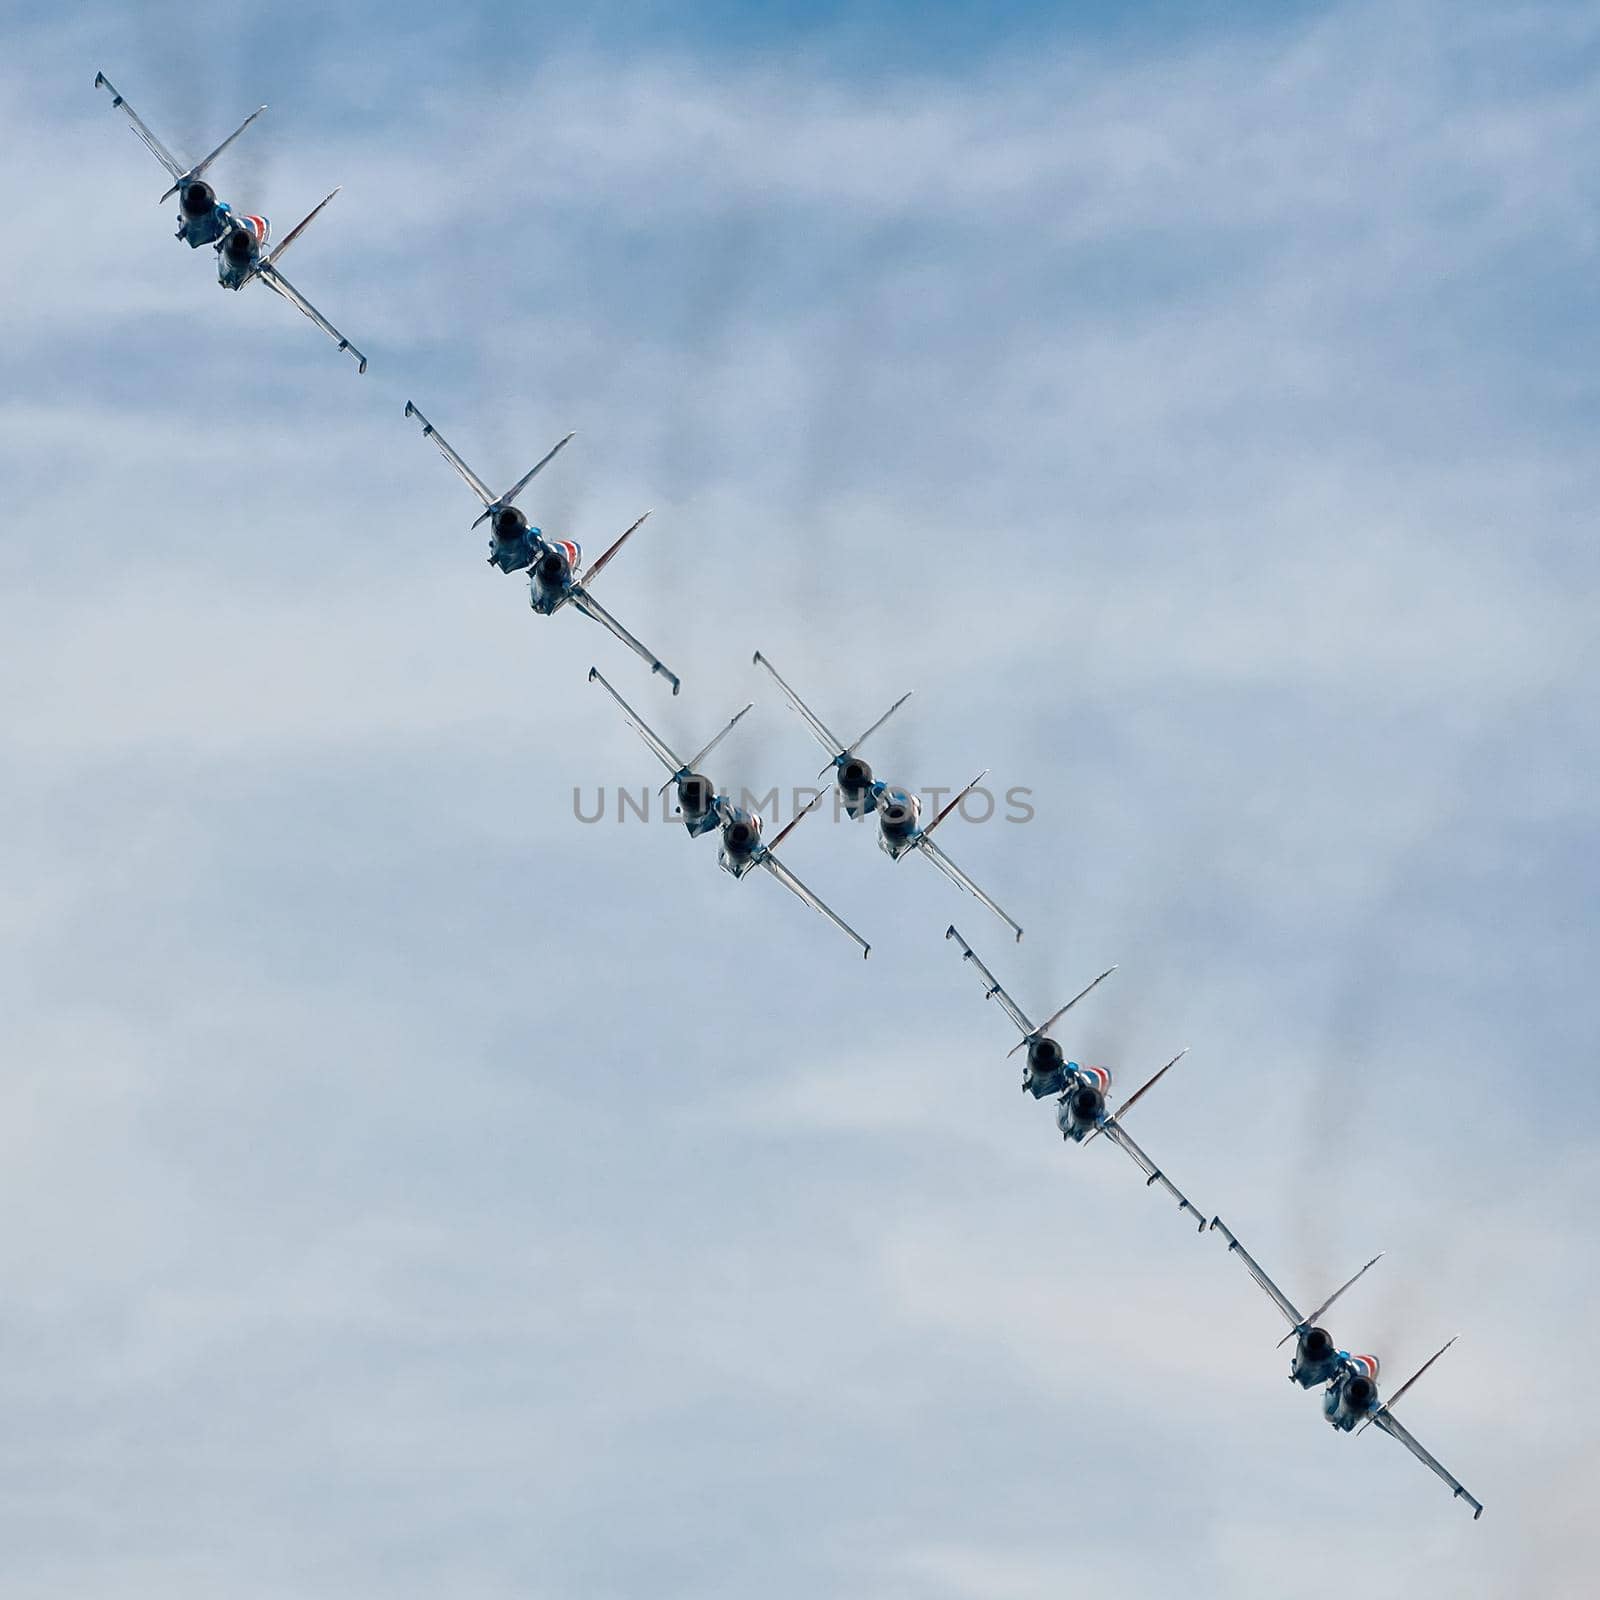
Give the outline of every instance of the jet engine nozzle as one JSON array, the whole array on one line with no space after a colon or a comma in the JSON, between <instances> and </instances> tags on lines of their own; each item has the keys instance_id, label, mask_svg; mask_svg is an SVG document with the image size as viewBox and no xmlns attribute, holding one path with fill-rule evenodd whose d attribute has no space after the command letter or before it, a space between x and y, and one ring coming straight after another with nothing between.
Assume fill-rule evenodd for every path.
<instances>
[{"instance_id":1,"label":"jet engine nozzle","mask_svg":"<svg viewBox=\"0 0 1600 1600\"><path fill-rule=\"evenodd\" d=\"M741 818L730 825L725 835L727 848L735 855L748 854L755 846L757 836L756 830L750 822Z\"/></svg>"},{"instance_id":2,"label":"jet engine nozzle","mask_svg":"<svg viewBox=\"0 0 1600 1600\"><path fill-rule=\"evenodd\" d=\"M1028 1065L1031 1072L1043 1076L1059 1070L1065 1058L1061 1047L1053 1038L1043 1037L1034 1040L1028 1047Z\"/></svg>"},{"instance_id":3,"label":"jet engine nozzle","mask_svg":"<svg viewBox=\"0 0 1600 1600\"><path fill-rule=\"evenodd\" d=\"M1301 1335L1299 1342L1300 1355L1303 1361L1310 1364L1319 1364L1328 1360L1334 1352L1334 1343L1330 1335L1322 1327L1314 1326Z\"/></svg>"},{"instance_id":4,"label":"jet engine nozzle","mask_svg":"<svg viewBox=\"0 0 1600 1600\"><path fill-rule=\"evenodd\" d=\"M1103 1108L1104 1101L1098 1090L1086 1085L1081 1085L1070 1094L1069 1102L1074 1118L1081 1123L1092 1123L1097 1119Z\"/></svg>"},{"instance_id":5,"label":"jet engine nozzle","mask_svg":"<svg viewBox=\"0 0 1600 1600\"><path fill-rule=\"evenodd\" d=\"M1370 1409L1376 1396L1376 1386L1371 1379L1359 1374L1346 1379L1343 1394L1343 1401L1348 1412L1363 1413Z\"/></svg>"},{"instance_id":6,"label":"jet engine nozzle","mask_svg":"<svg viewBox=\"0 0 1600 1600\"><path fill-rule=\"evenodd\" d=\"M196 218L207 215L215 208L216 200L215 192L209 184L202 180L195 180L183 187L180 197L180 207L187 218Z\"/></svg>"},{"instance_id":7,"label":"jet engine nozzle","mask_svg":"<svg viewBox=\"0 0 1600 1600\"><path fill-rule=\"evenodd\" d=\"M714 787L709 779L699 773L691 773L677 784L677 794L680 807L685 815L692 818L702 817L710 810L714 800Z\"/></svg>"},{"instance_id":8,"label":"jet engine nozzle","mask_svg":"<svg viewBox=\"0 0 1600 1600\"><path fill-rule=\"evenodd\" d=\"M249 263L256 249L256 242L253 235L248 229L235 227L228 235L224 247L225 252L231 263L241 266Z\"/></svg>"},{"instance_id":9,"label":"jet engine nozzle","mask_svg":"<svg viewBox=\"0 0 1600 1600\"><path fill-rule=\"evenodd\" d=\"M860 757L852 756L839 769L838 779L839 787L848 795L855 796L864 793L873 783L873 774L870 765Z\"/></svg>"},{"instance_id":10,"label":"jet engine nozzle","mask_svg":"<svg viewBox=\"0 0 1600 1600\"><path fill-rule=\"evenodd\" d=\"M881 825L885 833L894 836L903 836L909 832L915 821L915 811L906 799L897 796L881 806L879 811Z\"/></svg>"},{"instance_id":11,"label":"jet engine nozzle","mask_svg":"<svg viewBox=\"0 0 1600 1600\"><path fill-rule=\"evenodd\" d=\"M492 527L495 538L502 543L514 543L521 539L527 528L526 518L520 510L515 507L505 507L494 514Z\"/></svg>"},{"instance_id":12,"label":"jet engine nozzle","mask_svg":"<svg viewBox=\"0 0 1600 1600\"><path fill-rule=\"evenodd\" d=\"M564 578L569 567L565 556L555 549L547 549L540 557L537 566L537 575L542 583L552 586L560 583Z\"/></svg>"}]
</instances>

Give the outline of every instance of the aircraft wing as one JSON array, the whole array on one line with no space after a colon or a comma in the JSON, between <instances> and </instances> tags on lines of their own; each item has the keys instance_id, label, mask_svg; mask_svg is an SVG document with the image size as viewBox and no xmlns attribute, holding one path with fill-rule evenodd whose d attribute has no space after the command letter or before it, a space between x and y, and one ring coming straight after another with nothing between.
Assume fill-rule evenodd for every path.
<instances>
[{"instance_id":1,"label":"aircraft wing","mask_svg":"<svg viewBox=\"0 0 1600 1600\"><path fill-rule=\"evenodd\" d=\"M182 179L187 171L159 140L102 73L97 73L94 86L103 87L111 94L114 107L121 109L129 121L134 132L174 179Z\"/></svg>"},{"instance_id":2,"label":"aircraft wing","mask_svg":"<svg viewBox=\"0 0 1600 1600\"><path fill-rule=\"evenodd\" d=\"M1205 1218L1153 1162L1136 1142L1122 1128L1115 1118L1110 1118L1101 1124L1102 1131L1122 1149L1146 1175L1147 1186L1159 1183L1178 1203L1180 1211L1186 1210L1196 1217L1200 1232L1205 1230Z\"/></svg>"},{"instance_id":3,"label":"aircraft wing","mask_svg":"<svg viewBox=\"0 0 1600 1600\"><path fill-rule=\"evenodd\" d=\"M1005 990L952 924L947 930L946 939L956 939L964 954L964 960L971 962L984 981L986 988L986 998L996 998L1000 1003L1001 1007L1025 1036L1031 1036L1035 1030L1027 1016Z\"/></svg>"},{"instance_id":4,"label":"aircraft wing","mask_svg":"<svg viewBox=\"0 0 1600 1600\"><path fill-rule=\"evenodd\" d=\"M1213 1217L1210 1227L1221 1232L1228 1242L1229 1251L1237 1253L1252 1277L1273 1302L1293 1328L1297 1329L1305 1325L1305 1320L1293 1304L1263 1271L1219 1217Z\"/></svg>"},{"instance_id":5,"label":"aircraft wing","mask_svg":"<svg viewBox=\"0 0 1600 1600\"><path fill-rule=\"evenodd\" d=\"M1014 931L1016 938L1021 940L1023 929L964 873L950 859L927 835L925 831L917 836L916 844L946 877L976 898Z\"/></svg>"},{"instance_id":6,"label":"aircraft wing","mask_svg":"<svg viewBox=\"0 0 1600 1600\"><path fill-rule=\"evenodd\" d=\"M621 708L630 724L672 775L669 783L690 769L661 737L656 734L610 684L597 668L591 667L588 677L591 682L598 682Z\"/></svg>"},{"instance_id":7,"label":"aircraft wing","mask_svg":"<svg viewBox=\"0 0 1600 1600\"><path fill-rule=\"evenodd\" d=\"M798 879L769 849L760 856L760 863L807 905L818 912L860 947L864 958L870 954L870 945Z\"/></svg>"},{"instance_id":8,"label":"aircraft wing","mask_svg":"<svg viewBox=\"0 0 1600 1600\"><path fill-rule=\"evenodd\" d=\"M1482 1515L1483 1506L1442 1464L1425 1449L1387 1407L1373 1416L1374 1423L1396 1439L1451 1488L1455 1497L1465 1499L1474 1509L1474 1520Z\"/></svg>"},{"instance_id":9,"label":"aircraft wing","mask_svg":"<svg viewBox=\"0 0 1600 1600\"><path fill-rule=\"evenodd\" d=\"M260 281L294 306L335 342L341 351L348 349L358 362L358 372L365 373L368 359L302 296L275 266L268 262L259 267L256 274Z\"/></svg>"},{"instance_id":10,"label":"aircraft wing","mask_svg":"<svg viewBox=\"0 0 1600 1600\"><path fill-rule=\"evenodd\" d=\"M680 679L657 658L598 603L582 584L575 584L570 592L571 603L582 613L599 623L650 665L652 672L662 675L670 682L675 696L681 687Z\"/></svg>"},{"instance_id":11,"label":"aircraft wing","mask_svg":"<svg viewBox=\"0 0 1600 1600\"><path fill-rule=\"evenodd\" d=\"M763 667L776 683L793 708L800 716L819 743L829 752L830 762L844 753L846 748L838 738L816 715L781 676L763 654L758 650L753 654L752 663Z\"/></svg>"},{"instance_id":12,"label":"aircraft wing","mask_svg":"<svg viewBox=\"0 0 1600 1600\"><path fill-rule=\"evenodd\" d=\"M444 438L409 400L405 408L405 416L416 418L422 425L424 436L431 439L446 460L479 498L483 505L489 506L494 500L493 493L479 476L474 473Z\"/></svg>"}]
</instances>

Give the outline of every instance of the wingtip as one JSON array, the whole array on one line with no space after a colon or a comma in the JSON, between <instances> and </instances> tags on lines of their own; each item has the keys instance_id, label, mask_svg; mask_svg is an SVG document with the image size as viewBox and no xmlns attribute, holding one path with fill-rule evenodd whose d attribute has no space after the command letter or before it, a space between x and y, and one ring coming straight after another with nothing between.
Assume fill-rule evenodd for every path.
<instances>
[{"instance_id":1,"label":"wingtip","mask_svg":"<svg viewBox=\"0 0 1600 1600\"><path fill-rule=\"evenodd\" d=\"M600 675L596 667L591 666L588 673L588 681L592 682L596 680Z\"/></svg>"},{"instance_id":2,"label":"wingtip","mask_svg":"<svg viewBox=\"0 0 1600 1600\"><path fill-rule=\"evenodd\" d=\"M947 928L945 935L947 940L957 935L957 929L952 922Z\"/></svg>"},{"instance_id":3,"label":"wingtip","mask_svg":"<svg viewBox=\"0 0 1600 1600\"><path fill-rule=\"evenodd\" d=\"M404 417L409 418L415 414L416 409L413 402L408 399L405 404L404 413Z\"/></svg>"},{"instance_id":4,"label":"wingtip","mask_svg":"<svg viewBox=\"0 0 1600 1600\"><path fill-rule=\"evenodd\" d=\"M863 948L863 960L867 959L870 955L871 946L866 944Z\"/></svg>"}]
</instances>

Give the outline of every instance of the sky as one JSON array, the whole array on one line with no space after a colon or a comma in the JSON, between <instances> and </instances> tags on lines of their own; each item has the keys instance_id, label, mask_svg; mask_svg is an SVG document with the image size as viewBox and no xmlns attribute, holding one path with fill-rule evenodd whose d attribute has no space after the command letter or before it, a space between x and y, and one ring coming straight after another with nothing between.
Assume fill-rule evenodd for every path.
<instances>
[{"instance_id":1,"label":"sky","mask_svg":"<svg viewBox=\"0 0 1600 1600\"><path fill-rule=\"evenodd\" d=\"M799 6L103 6L1 9L0 261L0 1578L8 1597L900 1597L1588 1595L1597 1555L1588 1337L1596 1319L1596 651L1600 5ZM758 792L812 782L821 755L750 657L759 648L831 724L855 730L915 691L867 752L884 777L1031 790L1032 821L946 824L944 847L1027 928L1023 943L927 866L887 861L866 827L812 816L784 846L789 865L873 943L870 961L768 878L735 885L677 825L577 821L574 806L662 776L586 670L596 664L668 740L692 750L751 699L713 774ZM1060 1039L1127 1089L1190 1046L1129 1127L1206 1215L1220 1214L1293 1298L1312 1304L1380 1248L1388 1254L1329 1320L1397 1382L1459 1332L1401 1414L1488 1508L1479 1523L1392 1440L1335 1436L1286 1376L1279 1318L1238 1265L1104 1141L1075 1149L1018 1085L1013 1031L943 934L952 919L1025 1009L1043 1015L1116 962ZM218 293L211 260L174 242L164 175L92 83L100 69L180 154L200 155L264 100L270 109L214 170L222 194L283 230L342 183L286 269L371 359L367 375L271 295ZM677 699L595 626L530 613L523 582L486 566L475 501L401 412L409 399L496 485L578 430L522 504L592 554L653 507L597 590L684 679Z\"/></svg>"}]
</instances>

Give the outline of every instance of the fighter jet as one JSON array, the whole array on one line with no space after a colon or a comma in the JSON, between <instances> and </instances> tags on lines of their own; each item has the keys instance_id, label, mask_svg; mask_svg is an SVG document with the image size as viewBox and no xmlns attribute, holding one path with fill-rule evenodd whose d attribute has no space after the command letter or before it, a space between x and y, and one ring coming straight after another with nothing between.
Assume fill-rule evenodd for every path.
<instances>
[{"instance_id":1,"label":"fighter jet","mask_svg":"<svg viewBox=\"0 0 1600 1600\"><path fill-rule=\"evenodd\" d=\"M97 74L96 87L104 87L112 96L114 106L123 110L135 132L175 180L162 197L163 201L177 193L180 203L177 236L195 248L208 243L216 249L219 284L236 291L257 280L303 313L342 350L349 350L358 362L358 372L365 373L368 360L284 277L277 263L297 237L339 191L334 190L273 248L269 250L270 224L263 215L237 215L201 175L266 107L262 106L202 162L185 170L102 74Z\"/></svg>"},{"instance_id":2,"label":"fighter jet","mask_svg":"<svg viewBox=\"0 0 1600 1600\"><path fill-rule=\"evenodd\" d=\"M576 435L570 432L503 494L497 497L409 400L404 415L417 418L427 436L485 507L472 526L490 522L488 563L506 574L525 569L529 574L530 606L541 615L551 615L568 604L602 625L671 683L673 693L678 694L681 680L595 600L588 587L650 514L647 510L580 576L581 548L574 540L546 538L539 527L531 526L514 502L525 487Z\"/></svg>"},{"instance_id":3,"label":"fighter jet","mask_svg":"<svg viewBox=\"0 0 1600 1600\"><path fill-rule=\"evenodd\" d=\"M680 811L691 837L720 829L719 865L736 879L742 879L757 865L766 869L808 906L823 916L862 949L863 958L871 954L868 943L812 892L777 858L775 851L802 818L820 802L820 794L779 832L769 845L761 842L762 816L735 803L708 778L695 769L751 707L747 705L704 748L688 761L679 758L595 668L590 668L589 681L599 683L624 712L627 720L670 773L666 786L676 784Z\"/></svg>"},{"instance_id":4,"label":"fighter jet","mask_svg":"<svg viewBox=\"0 0 1600 1600\"><path fill-rule=\"evenodd\" d=\"M1393 1408L1414 1383L1456 1341L1454 1336L1385 1402L1380 1404L1378 1387L1379 1359L1374 1355L1354 1355L1337 1347L1318 1321L1334 1302L1382 1257L1377 1255L1309 1315L1304 1316L1259 1266L1219 1217L1213 1217L1209 1228L1220 1231L1258 1285L1290 1324L1290 1332L1279 1346L1293 1338L1296 1342L1289 1377L1305 1389L1324 1383L1323 1410L1326 1420L1340 1432L1360 1431L1374 1423L1400 1442L1474 1509L1474 1519L1482 1515L1483 1505L1393 1416Z\"/></svg>"},{"instance_id":5,"label":"fighter jet","mask_svg":"<svg viewBox=\"0 0 1600 1600\"><path fill-rule=\"evenodd\" d=\"M995 998L1024 1036L1010 1053L1027 1048L1022 1088L1039 1099L1051 1093L1058 1096L1056 1120L1063 1137L1081 1145L1104 1133L1133 1160L1146 1177L1146 1187L1158 1183L1195 1219L1200 1230L1206 1226L1204 1217L1122 1127L1121 1119L1188 1051L1182 1050L1113 1112L1106 1108L1112 1077L1105 1066L1082 1066L1066 1059L1061 1047L1047 1030L1116 969L1110 967L1041 1024L1034 1026L952 924L947 930L946 939L954 939L985 982L986 998Z\"/></svg>"},{"instance_id":6,"label":"fighter jet","mask_svg":"<svg viewBox=\"0 0 1600 1600\"><path fill-rule=\"evenodd\" d=\"M113 106L124 111L133 131L174 179L173 185L160 197L163 203L175 194L179 197L177 238L195 248L205 244L216 244L228 230L231 213L227 204L219 201L213 187L203 180L203 175L217 159L266 108L264 104L249 115L234 132L198 164L185 169L159 140L103 74L97 73L94 86L105 88L112 97Z\"/></svg>"},{"instance_id":7,"label":"fighter jet","mask_svg":"<svg viewBox=\"0 0 1600 1600\"><path fill-rule=\"evenodd\" d=\"M951 881L980 901L1021 938L1024 930L961 870L931 839L932 832L956 809L987 773L981 773L925 826L920 825L921 805L919 798L906 789L874 779L870 765L857 753L868 737L882 727L910 696L909 691L852 743L845 745L807 706L758 649L752 659L769 673L820 744L829 752L829 763L820 776L832 769L845 808L854 819L875 812L879 822L879 845L894 861L913 850L920 851Z\"/></svg>"}]
</instances>

